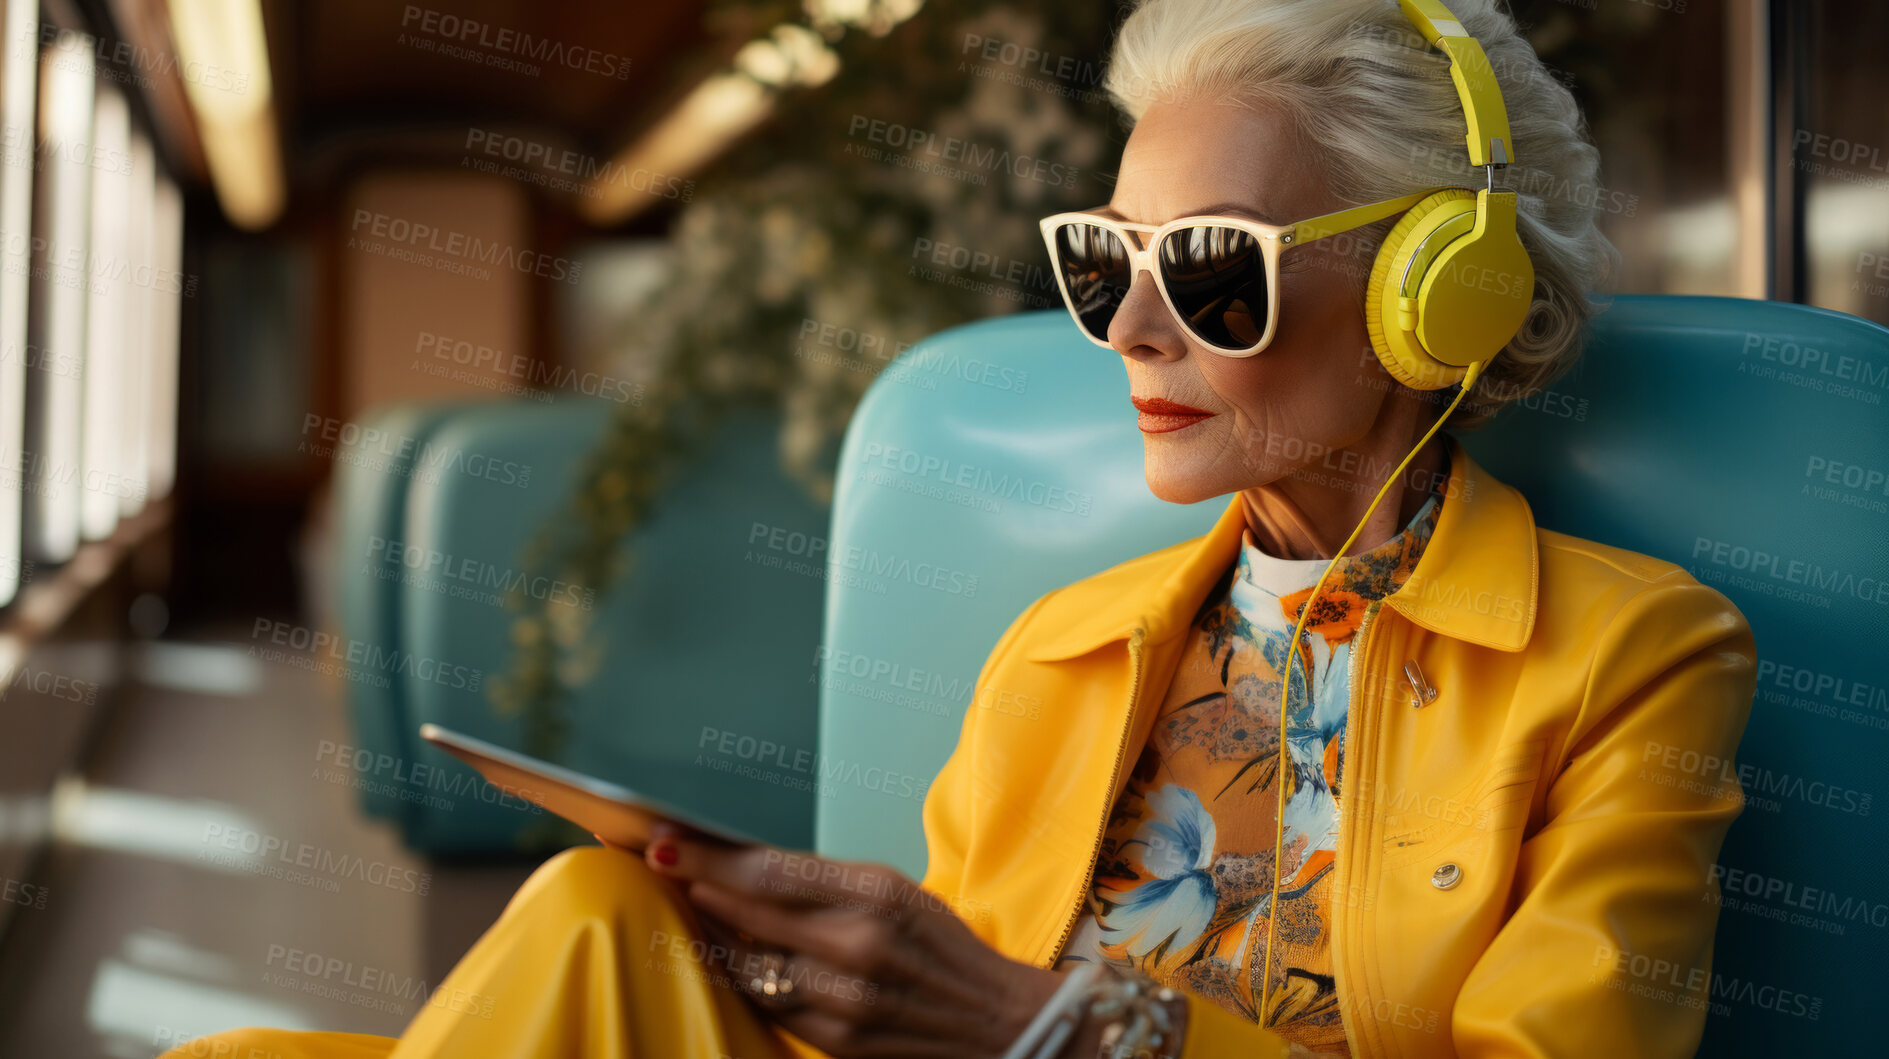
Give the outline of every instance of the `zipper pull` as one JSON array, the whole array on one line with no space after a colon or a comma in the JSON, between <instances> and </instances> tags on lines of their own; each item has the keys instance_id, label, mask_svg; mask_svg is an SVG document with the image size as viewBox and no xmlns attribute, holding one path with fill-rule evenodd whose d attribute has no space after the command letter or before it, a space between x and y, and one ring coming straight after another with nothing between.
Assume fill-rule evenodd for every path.
<instances>
[{"instance_id":1,"label":"zipper pull","mask_svg":"<svg viewBox=\"0 0 1889 1059\"><path fill-rule=\"evenodd\" d=\"M1427 705L1437 697L1439 691L1427 683L1415 658L1406 660L1404 674L1412 689L1412 707L1420 709Z\"/></svg>"}]
</instances>

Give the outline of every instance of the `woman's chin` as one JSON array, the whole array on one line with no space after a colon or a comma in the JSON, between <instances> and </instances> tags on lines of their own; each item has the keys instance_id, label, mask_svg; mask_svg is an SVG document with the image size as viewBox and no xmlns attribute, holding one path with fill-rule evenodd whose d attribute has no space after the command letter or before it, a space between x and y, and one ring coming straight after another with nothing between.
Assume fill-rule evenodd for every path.
<instances>
[{"instance_id":1,"label":"woman's chin","mask_svg":"<svg viewBox=\"0 0 1889 1059\"><path fill-rule=\"evenodd\" d=\"M1215 488L1205 479L1197 475L1165 473L1150 463L1146 468L1146 479L1151 493L1161 500L1177 504L1191 504L1225 493L1226 489Z\"/></svg>"}]
</instances>

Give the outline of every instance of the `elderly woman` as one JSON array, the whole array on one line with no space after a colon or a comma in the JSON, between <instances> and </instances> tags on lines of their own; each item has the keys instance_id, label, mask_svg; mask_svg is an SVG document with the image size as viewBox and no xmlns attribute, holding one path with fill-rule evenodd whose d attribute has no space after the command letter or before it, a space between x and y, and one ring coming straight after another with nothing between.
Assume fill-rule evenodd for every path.
<instances>
[{"instance_id":1,"label":"elderly woman","mask_svg":"<svg viewBox=\"0 0 1889 1059\"><path fill-rule=\"evenodd\" d=\"M1108 207L1046 220L1045 234L1078 327L1123 357L1153 493L1177 504L1231 496L1213 530L1041 596L1013 623L989 654L975 693L1035 696L1035 717L974 708L925 805L926 877L664 831L641 858L616 849L567 850L536 873L398 1039L249 1030L188 1043L175 1056L1123 1056L1688 1056L1701 1038L1716 908L1712 866L1742 793L1667 772L1674 750L1731 759L1754 694L1754 644L1742 614L1674 564L1536 527L1528 505L1436 427L1471 427L1567 368L1590 308L1585 294L1612 251L1593 226L1596 159L1573 100L1490 1L1146 0L1121 27L1106 85L1134 123ZM1678 969L1641 982L1643 966Z\"/></svg>"}]
</instances>

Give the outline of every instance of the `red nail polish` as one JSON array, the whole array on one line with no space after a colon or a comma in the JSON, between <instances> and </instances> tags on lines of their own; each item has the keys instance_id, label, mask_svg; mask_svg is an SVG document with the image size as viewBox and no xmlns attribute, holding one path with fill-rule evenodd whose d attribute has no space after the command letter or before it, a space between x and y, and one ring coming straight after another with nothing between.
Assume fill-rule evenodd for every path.
<instances>
[{"instance_id":1,"label":"red nail polish","mask_svg":"<svg viewBox=\"0 0 1889 1059\"><path fill-rule=\"evenodd\" d=\"M673 844L663 842L655 847L654 855L657 862L665 866L673 866L678 862L679 852Z\"/></svg>"}]
</instances>

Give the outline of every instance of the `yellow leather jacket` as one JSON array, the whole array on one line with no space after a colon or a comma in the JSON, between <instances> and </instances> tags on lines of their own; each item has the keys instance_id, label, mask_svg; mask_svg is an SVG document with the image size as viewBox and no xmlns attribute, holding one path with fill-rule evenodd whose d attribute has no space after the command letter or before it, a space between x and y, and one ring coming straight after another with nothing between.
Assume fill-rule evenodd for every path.
<instances>
[{"instance_id":1,"label":"yellow leather jacket","mask_svg":"<svg viewBox=\"0 0 1889 1059\"><path fill-rule=\"evenodd\" d=\"M1525 498L1481 469L1451 437L1451 472L1433 536L1408 581L1365 617L1355 642L1335 880L1334 964L1344 1028L1354 1056L1690 1057L1702 1034L1718 896L1712 868L1726 830L1744 804L1731 762L1755 693L1755 648L1747 620L1726 598L1670 562L1537 528ZM1039 597L1005 632L983 665L957 747L928 793L923 815L930 860L922 885L952 903L981 937L1008 956L1048 968L1079 920L1109 813L1149 729L1199 603L1239 551L1244 514L1237 493L1208 534L1143 556ZM1191 993L1184 1058L1287 1055L1283 1039ZM1418 708L1406 662L1438 693Z\"/></svg>"}]
</instances>

